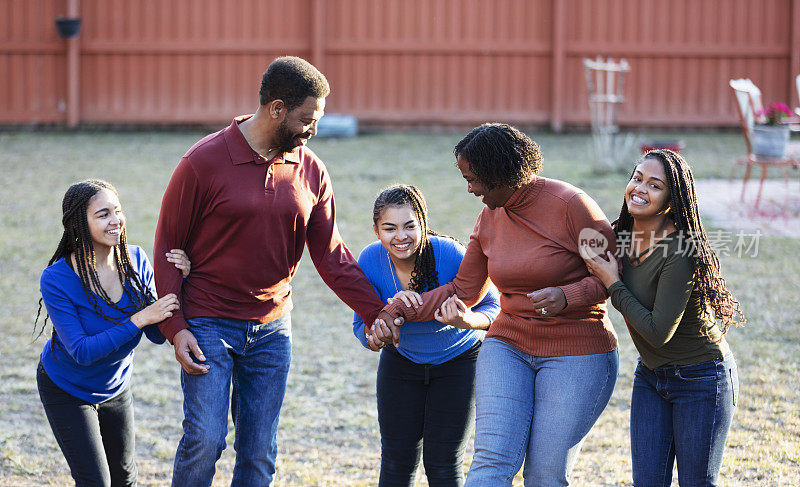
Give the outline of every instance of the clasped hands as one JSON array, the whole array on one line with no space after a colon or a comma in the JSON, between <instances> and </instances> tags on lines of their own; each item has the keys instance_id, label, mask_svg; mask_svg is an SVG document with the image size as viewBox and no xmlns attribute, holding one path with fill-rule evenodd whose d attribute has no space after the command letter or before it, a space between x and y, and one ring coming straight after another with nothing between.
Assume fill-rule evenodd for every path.
<instances>
[{"instance_id":1,"label":"clasped hands","mask_svg":"<svg viewBox=\"0 0 800 487\"><path fill-rule=\"evenodd\" d=\"M390 343L397 347L399 343L399 329L405 320L404 316L394 317L385 311L381 311L378 317L372 325L365 325L365 333L369 348L374 351L380 350L384 345ZM455 294L445 300L434 312L434 319L442 323L459 328L469 329L470 327L464 317L471 311ZM405 306L417 308L422 304L421 296L414 291L402 290L388 300L389 304L398 300L402 301Z\"/></svg>"}]
</instances>

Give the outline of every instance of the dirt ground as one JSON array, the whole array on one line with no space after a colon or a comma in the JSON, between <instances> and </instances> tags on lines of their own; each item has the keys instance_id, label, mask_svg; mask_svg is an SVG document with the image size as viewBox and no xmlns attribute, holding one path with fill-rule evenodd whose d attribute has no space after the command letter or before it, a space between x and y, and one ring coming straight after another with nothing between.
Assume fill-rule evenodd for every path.
<instances>
[{"instance_id":1,"label":"dirt ground","mask_svg":"<svg viewBox=\"0 0 800 487\"><path fill-rule=\"evenodd\" d=\"M716 227L736 232L754 233L759 231L765 236L780 236L800 238L800 178L795 170L788 181L774 179L765 181L758 206L755 205L759 184L758 180L751 179L746 186L742 197L743 184L741 179L728 180L722 179L705 179L696 181L697 195L702 214Z\"/></svg>"}]
</instances>

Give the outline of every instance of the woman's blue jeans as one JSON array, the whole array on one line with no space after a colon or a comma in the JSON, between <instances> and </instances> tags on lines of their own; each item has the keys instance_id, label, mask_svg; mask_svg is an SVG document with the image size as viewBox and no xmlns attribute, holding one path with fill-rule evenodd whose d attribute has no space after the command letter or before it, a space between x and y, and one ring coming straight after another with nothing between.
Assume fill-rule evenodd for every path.
<instances>
[{"instance_id":1,"label":"woman's blue jeans","mask_svg":"<svg viewBox=\"0 0 800 487\"><path fill-rule=\"evenodd\" d=\"M684 366L665 366L652 370L639 363L636 369L631 402L631 445L634 484L638 487L671 486L673 465L677 457L679 483L681 487L704 486L716 486L725 444L738 396L738 376L736 363L731 355L722 359Z\"/></svg>"},{"instance_id":2,"label":"woman's blue jeans","mask_svg":"<svg viewBox=\"0 0 800 487\"><path fill-rule=\"evenodd\" d=\"M216 318L189 318L190 331L194 334L210 368L206 375L189 375L182 371L181 382L184 395L184 409L183 433L175 457L172 485L176 487L210 486L215 472L215 465L226 445L229 401L235 429L234 449L237 453L231 486L265 486L270 484L274 475L277 452L276 437L279 415L284 397L291 356L291 320L288 314L272 322L264 323Z\"/></svg>"},{"instance_id":3,"label":"woman's blue jeans","mask_svg":"<svg viewBox=\"0 0 800 487\"><path fill-rule=\"evenodd\" d=\"M467 478L466 486L508 486L524 462L525 486L540 486L569 485L570 474L584 439L608 403L617 378L618 368L618 354L616 350L599 354L555 357L544 357L529 355L498 339L489 338L484 340L477 362L475 454Z\"/></svg>"}]
</instances>

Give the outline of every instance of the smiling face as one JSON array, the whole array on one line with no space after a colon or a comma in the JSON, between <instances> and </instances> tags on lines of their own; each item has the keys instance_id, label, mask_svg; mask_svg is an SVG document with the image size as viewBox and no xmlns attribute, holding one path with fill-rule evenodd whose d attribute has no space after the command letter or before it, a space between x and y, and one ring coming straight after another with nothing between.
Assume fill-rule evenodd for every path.
<instances>
[{"instance_id":1,"label":"smiling face","mask_svg":"<svg viewBox=\"0 0 800 487\"><path fill-rule=\"evenodd\" d=\"M477 197L481 198L482 202L490 209L494 209L498 207L503 207L508 201L515 190L514 188L504 187L496 187L491 189L474 174L470 168L468 161L461 156L457 157L457 165L464 179L467 183L467 191Z\"/></svg>"},{"instance_id":2,"label":"smiling face","mask_svg":"<svg viewBox=\"0 0 800 487\"><path fill-rule=\"evenodd\" d=\"M422 236L421 227L416 215L409 205L389 206L383 209L379 218L374 224L374 230L383 247L388 251L393 261L399 262L404 261L413 261L419 248Z\"/></svg>"},{"instance_id":3,"label":"smiling face","mask_svg":"<svg viewBox=\"0 0 800 487\"><path fill-rule=\"evenodd\" d=\"M122 234L124 230L125 220L117 195L113 192L107 189L100 189L89 201L87 207L87 221L90 233L94 246L112 247L120 244Z\"/></svg>"},{"instance_id":4,"label":"smiling face","mask_svg":"<svg viewBox=\"0 0 800 487\"><path fill-rule=\"evenodd\" d=\"M659 159L647 158L637 166L625 190L625 199L628 210L635 219L643 219L666 215L669 210L670 200L669 187L663 165Z\"/></svg>"},{"instance_id":5,"label":"smiling face","mask_svg":"<svg viewBox=\"0 0 800 487\"><path fill-rule=\"evenodd\" d=\"M288 112L284 106L279 113L283 113L283 119L277 129L276 138L276 144L281 153L288 153L296 150L307 143L308 139L317 133L317 124L324 114L325 102L325 98L316 98L309 96L302 105Z\"/></svg>"}]
</instances>

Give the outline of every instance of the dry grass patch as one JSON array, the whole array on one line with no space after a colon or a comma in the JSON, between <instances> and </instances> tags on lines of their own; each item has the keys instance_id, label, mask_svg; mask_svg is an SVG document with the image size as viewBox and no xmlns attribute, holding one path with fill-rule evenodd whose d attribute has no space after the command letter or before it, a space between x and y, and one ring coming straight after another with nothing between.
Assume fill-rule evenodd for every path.
<instances>
[{"instance_id":1,"label":"dry grass patch","mask_svg":"<svg viewBox=\"0 0 800 487\"><path fill-rule=\"evenodd\" d=\"M38 297L38 277L60 237L60 199L69 183L89 177L105 178L117 186L128 218L129 240L151 251L156 217L164 187L178 159L203 133L0 133L0 324L4 338L0 344L0 485L70 485L67 468L48 426L36 390L34 372L43 341L30 342ZM294 355L279 433L278 485L372 485L376 484L380 449L374 396L377 355L362 349L351 333L351 312L324 286L306 257L294 285L296 309L293 313ZM741 395L723 467L723 485L800 485L798 442L800 435L800 403L798 396L800 354L797 291L800 287L800 242L785 238L764 238L757 258L723 258L724 273L750 318L747 328L732 331L729 338L740 365ZM450 152L460 135L389 134L360 137L352 140L312 140L312 148L325 160L334 180L340 230L355 254L372 239L370 206L378 189L395 181L419 185L429 200L432 227L466 241L481 203L466 193ZM144 343L137 349L134 388L137 425L137 455L141 485L168 485L174 453L181 431L182 411L179 370L169 347ZM629 397L636 354L618 314L611 315L620 339L620 375L611 402L587 440L575 471L576 485L605 486L630 485L628 422ZM545 175L564 179L587 190L613 219L618 211L626 174L596 175L587 157L588 136L533 134L545 152ZM676 134L687 142L686 154L700 177L727 177L729 159L741 150L738 134ZM215 486L229 485L234 456L230 446L219 463Z\"/></svg>"}]
</instances>

